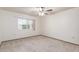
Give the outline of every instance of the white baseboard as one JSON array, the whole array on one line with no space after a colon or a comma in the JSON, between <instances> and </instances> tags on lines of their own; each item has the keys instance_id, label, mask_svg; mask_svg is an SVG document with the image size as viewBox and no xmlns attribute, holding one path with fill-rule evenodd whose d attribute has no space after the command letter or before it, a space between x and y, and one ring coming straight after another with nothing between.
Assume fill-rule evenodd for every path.
<instances>
[{"instance_id":1,"label":"white baseboard","mask_svg":"<svg viewBox=\"0 0 79 59\"><path fill-rule=\"evenodd\" d=\"M59 39L59 38L52 37L45 35L41 35L52 39L60 40L58 41L64 41L64 42L72 44L77 45L79 46L79 44L67 41Z\"/></svg>"},{"instance_id":2,"label":"white baseboard","mask_svg":"<svg viewBox=\"0 0 79 59\"><path fill-rule=\"evenodd\" d=\"M0 45L1 43L1 42L13 40L20 39L28 38L31 37L40 36L42 35L33 35L35 36L31 36L19 38L7 40L0 41Z\"/></svg>"}]
</instances>

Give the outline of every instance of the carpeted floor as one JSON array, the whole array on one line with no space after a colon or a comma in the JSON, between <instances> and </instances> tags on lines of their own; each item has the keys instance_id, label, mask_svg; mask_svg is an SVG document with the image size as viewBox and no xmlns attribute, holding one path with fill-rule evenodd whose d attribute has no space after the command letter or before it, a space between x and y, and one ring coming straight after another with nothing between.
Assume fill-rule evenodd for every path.
<instances>
[{"instance_id":1,"label":"carpeted floor","mask_svg":"<svg viewBox=\"0 0 79 59\"><path fill-rule=\"evenodd\" d=\"M1 46L0 47L0 52L75 52L79 51L79 46L77 45L76 45L62 41L54 39L49 38L44 36L33 36L35 37L30 37L22 39L13 40L2 42Z\"/></svg>"}]
</instances>

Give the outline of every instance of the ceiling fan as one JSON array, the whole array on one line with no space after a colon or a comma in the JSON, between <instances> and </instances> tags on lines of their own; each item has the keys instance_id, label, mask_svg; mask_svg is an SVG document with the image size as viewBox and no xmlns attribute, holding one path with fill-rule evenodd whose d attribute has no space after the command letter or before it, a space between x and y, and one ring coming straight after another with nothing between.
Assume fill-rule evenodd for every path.
<instances>
[{"instance_id":1,"label":"ceiling fan","mask_svg":"<svg viewBox=\"0 0 79 59\"><path fill-rule=\"evenodd\" d=\"M46 7L39 7L39 16L49 15L52 14L53 10L52 8Z\"/></svg>"}]
</instances>

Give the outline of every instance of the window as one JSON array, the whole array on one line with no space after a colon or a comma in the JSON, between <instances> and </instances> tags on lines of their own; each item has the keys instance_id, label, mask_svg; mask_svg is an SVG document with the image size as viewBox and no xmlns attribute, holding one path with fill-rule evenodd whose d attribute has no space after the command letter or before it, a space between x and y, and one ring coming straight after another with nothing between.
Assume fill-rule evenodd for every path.
<instances>
[{"instance_id":1,"label":"window","mask_svg":"<svg viewBox=\"0 0 79 59\"><path fill-rule=\"evenodd\" d=\"M18 18L18 28L19 30L28 29L34 29L35 25L34 27L34 20L27 19L23 18Z\"/></svg>"}]
</instances>

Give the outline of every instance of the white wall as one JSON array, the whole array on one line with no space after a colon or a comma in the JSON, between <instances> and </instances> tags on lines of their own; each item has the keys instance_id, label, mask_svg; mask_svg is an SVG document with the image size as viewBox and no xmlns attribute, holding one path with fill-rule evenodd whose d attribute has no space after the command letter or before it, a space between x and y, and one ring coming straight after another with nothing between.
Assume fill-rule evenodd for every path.
<instances>
[{"instance_id":1,"label":"white wall","mask_svg":"<svg viewBox=\"0 0 79 59\"><path fill-rule=\"evenodd\" d=\"M0 38L0 41L10 40L13 39L25 37L37 35L39 35L40 32L39 27L40 29L39 25L40 27L39 19L36 17L26 15L13 12L6 11L4 10L0 10L0 33L1 35L0 36L2 35L2 40L1 37ZM18 24L17 20L18 22L18 17L19 17L22 16L26 18L33 19L35 20L35 26L36 30L35 31L33 30L18 30ZM2 23L2 24L1 25L1 23ZM1 30L2 28L2 31ZM2 32L2 34L1 33Z\"/></svg>"},{"instance_id":2,"label":"white wall","mask_svg":"<svg viewBox=\"0 0 79 59\"><path fill-rule=\"evenodd\" d=\"M0 15L0 44L3 38L2 36L3 36L3 31L2 31L3 30L3 26L2 25L3 23L2 22L4 21L2 20L2 16ZM1 13L0 13L1 14Z\"/></svg>"},{"instance_id":3,"label":"white wall","mask_svg":"<svg viewBox=\"0 0 79 59\"><path fill-rule=\"evenodd\" d=\"M0 23L0 40L1 38L1 21Z\"/></svg>"},{"instance_id":4,"label":"white wall","mask_svg":"<svg viewBox=\"0 0 79 59\"><path fill-rule=\"evenodd\" d=\"M42 31L41 34L51 37L52 37L62 40L73 43L78 44L79 44L79 8L75 8L61 12L57 14L51 15L53 16L48 16L42 17L41 22L42 26L41 24Z\"/></svg>"},{"instance_id":5,"label":"white wall","mask_svg":"<svg viewBox=\"0 0 79 59\"><path fill-rule=\"evenodd\" d=\"M1 34L2 34L1 27L1 21L0 24L0 39L2 39Z\"/></svg>"}]
</instances>

